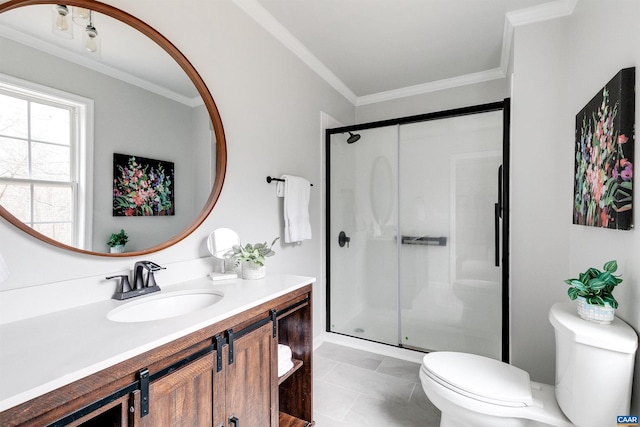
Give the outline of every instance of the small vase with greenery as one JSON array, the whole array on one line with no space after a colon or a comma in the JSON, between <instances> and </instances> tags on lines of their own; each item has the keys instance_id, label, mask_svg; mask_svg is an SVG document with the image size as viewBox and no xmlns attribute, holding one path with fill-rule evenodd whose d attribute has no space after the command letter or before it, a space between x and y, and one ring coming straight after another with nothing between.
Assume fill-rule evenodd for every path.
<instances>
[{"instance_id":1,"label":"small vase with greenery","mask_svg":"<svg viewBox=\"0 0 640 427\"><path fill-rule=\"evenodd\" d=\"M265 258L275 255L275 251L273 251L272 247L279 238L277 236L269 246L266 242L262 243L239 245L234 245L232 249L227 255L230 258L236 262L236 265L240 265L242 269L242 277L245 279L255 279L264 277L266 273L265 262Z\"/></svg>"},{"instance_id":2,"label":"small vase with greenery","mask_svg":"<svg viewBox=\"0 0 640 427\"><path fill-rule=\"evenodd\" d=\"M119 253L123 252L125 244L127 243L129 238L125 231L122 228L119 233L112 233L107 243L110 248L112 253Z\"/></svg>"},{"instance_id":3,"label":"small vase with greenery","mask_svg":"<svg viewBox=\"0 0 640 427\"><path fill-rule=\"evenodd\" d=\"M623 281L620 277L613 274L617 269L617 262L613 260L605 263L602 271L596 268L591 267L577 278L566 279L565 282L570 286L567 292L571 300L578 299L578 312L583 319L587 317L591 314L583 312L592 312L599 313L597 319L585 319L603 323L609 323L613 318L613 314L618 305L617 301L612 294L615 287Z\"/></svg>"}]
</instances>

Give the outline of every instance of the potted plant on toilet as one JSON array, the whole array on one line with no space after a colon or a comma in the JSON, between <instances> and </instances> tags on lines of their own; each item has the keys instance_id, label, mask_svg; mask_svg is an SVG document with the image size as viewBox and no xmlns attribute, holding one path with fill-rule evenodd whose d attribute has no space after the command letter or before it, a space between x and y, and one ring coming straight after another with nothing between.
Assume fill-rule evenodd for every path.
<instances>
[{"instance_id":1,"label":"potted plant on toilet","mask_svg":"<svg viewBox=\"0 0 640 427\"><path fill-rule=\"evenodd\" d=\"M272 249L272 247L279 238L278 236L269 246L266 242L262 243L239 245L234 245L232 250L229 253L229 258L233 259L241 268L241 275L243 279L259 279L265 277L266 273L265 258L274 255L275 253Z\"/></svg>"},{"instance_id":2,"label":"potted plant on toilet","mask_svg":"<svg viewBox=\"0 0 640 427\"><path fill-rule=\"evenodd\" d=\"M129 238L125 231L122 228L119 233L112 233L107 243L110 248L110 253L123 253L125 244L127 243Z\"/></svg>"},{"instance_id":3,"label":"potted plant on toilet","mask_svg":"<svg viewBox=\"0 0 640 427\"><path fill-rule=\"evenodd\" d=\"M565 282L570 286L567 292L571 300L578 300L577 311L581 318L598 323L605 324L609 324L613 319L618 303L612 294L615 287L623 281L620 277L613 274L617 269L617 262L613 260L605 263L602 271L593 267L580 274L578 278L565 279Z\"/></svg>"}]
</instances>

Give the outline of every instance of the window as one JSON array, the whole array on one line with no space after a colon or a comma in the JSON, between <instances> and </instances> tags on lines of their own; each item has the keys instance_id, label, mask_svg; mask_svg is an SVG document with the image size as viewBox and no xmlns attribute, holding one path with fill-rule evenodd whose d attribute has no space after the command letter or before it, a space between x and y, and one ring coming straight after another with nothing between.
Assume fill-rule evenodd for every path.
<instances>
[{"instance_id":1,"label":"window","mask_svg":"<svg viewBox=\"0 0 640 427\"><path fill-rule=\"evenodd\" d=\"M92 110L91 101L81 100L76 96L0 75L0 204L20 220L37 231L61 243L80 248L90 247L91 227L87 226L91 205L89 187L90 181L87 170L91 170L91 163L87 163L90 150L88 134L89 125L87 112Z\"/></svg>"}]
</instances>

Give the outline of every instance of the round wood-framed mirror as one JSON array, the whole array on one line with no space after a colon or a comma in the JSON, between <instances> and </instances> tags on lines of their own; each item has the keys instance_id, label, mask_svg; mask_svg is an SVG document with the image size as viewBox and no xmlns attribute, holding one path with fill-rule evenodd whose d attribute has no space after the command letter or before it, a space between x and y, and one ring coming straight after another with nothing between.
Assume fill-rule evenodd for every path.
<instances>
[{"instance_id":1,"label":"round wood-framed mirror","mask_svg":"<svg viewBox=\"0 0 640 427\"><path fill-rule=\"evenodd\" d=\"M123 141L121 137L102 138L109 140L118 140L122 146L106 148L100 145L102 136L97 128L105 129L109 126L101 126L97 121L95 125L95 140L94 161L96 180L102 182L98 195L97 183L86 190L89 194L93 212L89 223L91 240L90 244L79 244L75 246L60 241L34 229L33 224L18 218L19 215L6 209L0 200L0 216L24 232L40 240L55 246L75 252L100 256L110 256L117 257L141 255L158 251L173 245L191 234L208 216L218 199L223 185L226 168L226 142L222 122L216 105L205 83L191 63L173 44L157 31L141 20L121 10L106 4L90 0L71 0L62 5L68 8L70 19L73 7L92 10L92 21L88 24L94 26L101 37L107 37L109 33L101 32L100 25L104 28L112 24L123 25L153 42L174 65L153 68L177 68L186 76L198 98L191 107L200 109L200 116L206 116L206 127L195 132L202 140L202 134L207 133L208 144L206 148L210 150L209 170L207 179L197 179L207 174L206 170L196 175L196 183L206 182L206 188L200 192L204 206L191 199L187 206L193 205L192 214L188 219L182 218L183 223L177 231L169 231L169 236L159 237L160 241L151 240L139 243L140 236L134 236L137 229L143 235L155 234L155 230L172 230L167 225L173 217L142 214L135 218L116 217L115 200L115 183L110 189L106 186L115 181L116 167L116 151L128 151L125 155L136 155L140 158L159 158L173 162L172 154L161 153L156 156L154 151L137 150L135 141ZM55 20L56 7L62 4L39 0L11 0L0 5L0 27L9 15L18 11L23 13L31 8L46 8L50 13L49 20ZM193 190L193 184L186 180L193 166L175 161L174 193L176 206L175 211L183 213L186 209L178 204L178 200L186 198ZM116 233L123 229L136 241L131 251L116 254L108 253L107 241L111 232ZM173 138L174 144L181 153L188 153L192 150L183 146L183 138ZM101 45L105 48L105 53L101 59L98 68L103 68L108 59L106 41ZM16 46L16 41L4 38L4 34L0 30L0 43L5 40L9 47ZM138 107L134 113L125 113L119 112L121 116L136 116L141 111L152 110ZM94 225L93 219L103 216L109 225ZM202 159L202 149L198 153L194 148L192 157ZM79 38L85 29L84 25L75 28ZM166 121L166 117L174 117L173 113L163 113L159 115ZM150 50L156 48L142 49L135 43L130 43L138 48L137 52ZM131 134L148 130L156 125L147 125L144 130L137 130ZM111 33L121 34L130 30L123 28ZM205 120L201 119L188 119L202 125ZM8 77L24 78L11 72ZM151 87L156 88L163 85L152 83ZM101 104L97 101L94 109L98 110ZM6 73L0 66L0 77ZM131 92L148 89L133 88ZM28 77L24 80L31 82L35 79ZM120 122L117 126L110 122L113 128L119 127ZM82 68L75 63L74 69ZM0 187L3 177L0 172ZM185 95L184 99L190 99L190 95ZM81 77L75 81L83 81ZM98 178L98 170L102 171ZM104 22L108 19L114 22ZM182 189L176 186L182 184Z\"/></svg>"}]
</instances>

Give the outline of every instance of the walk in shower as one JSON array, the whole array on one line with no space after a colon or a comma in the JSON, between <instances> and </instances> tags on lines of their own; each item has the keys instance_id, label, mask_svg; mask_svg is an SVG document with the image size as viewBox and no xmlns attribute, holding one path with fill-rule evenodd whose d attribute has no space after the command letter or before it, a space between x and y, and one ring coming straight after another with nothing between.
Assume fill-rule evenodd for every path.
<instances>
[{"instance_id":1,"label":"walk in shower","mask_svg":"<svg viewBox=\"0 0 640 427\"><path fill-rule=\"evenodd\" d=\"M327 130L327 279L327 331L387 344L426 351L441 350L465 351L507 361L508 301L506 277L508 255L502 248L507 238L508 222L507 197L508 101L437 113Z\"/></svg>"}]
</instances>

